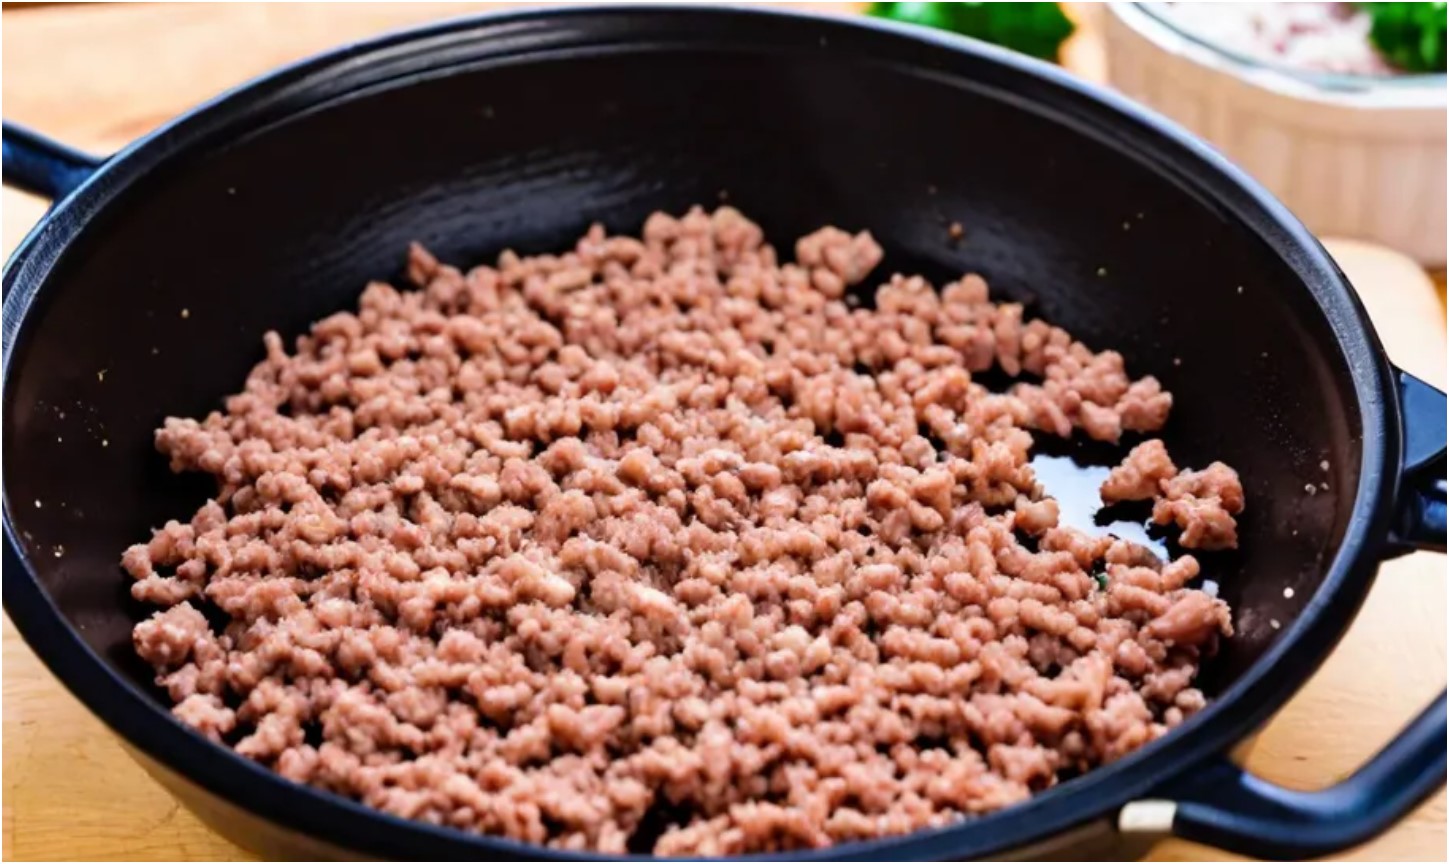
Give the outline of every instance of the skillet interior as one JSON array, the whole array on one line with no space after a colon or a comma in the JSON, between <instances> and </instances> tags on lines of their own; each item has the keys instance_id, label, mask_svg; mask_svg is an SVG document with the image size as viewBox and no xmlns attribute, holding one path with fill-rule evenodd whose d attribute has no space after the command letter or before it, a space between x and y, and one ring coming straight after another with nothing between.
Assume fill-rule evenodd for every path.
<instances>
[{"instance_id":1,"label":"skillet interior","mask_svg":"<svg viewBox=\"0 0 1449 864\"><path fill-rule=\"evenodd\" d=\"M800 38L808 23L784 22L776 44L718 42L645 52L602 50L565 57L533 55L350 96L189 151L138 181L100 215L57 265L13 347L5 387L4 485L10 519L47 593L94 650L144 687L151 676L131 655L129 628L146 611L129 600L118 554L167 518L186 518L210 489L206 481L171 475L151 444L153 430L168 413L197 416L215 407L261 356L260 334L274 326L289 335L353 300L367 279L396 276L407 241L420 239L453 264L489 260L504 248L547 252L569 243L592 221L633 232L650 211L727 200L758 221L779 246L824 223L872 230L887 250L886 269L923 272L939 281L970 270L985 274L997 295L1017 299L1094 346L1120 349L1134 374L1153 372L1179 397L1165 439L1182 464L1221 458L1241 470L1249 497L1240 554L1207 556L1240 632L1209 670L1209 689L1221 688L1247 669L1312 596L1348 523L1359 466L1360 421L1347 366L1325 319L1287 262L1225 208L1206 199L1148 131L1093 105L1070 115L1033 106L1035 83L979 62L968 80L919 67L865 60L849 43ZM947 241L951 220L966 228L961 244ZM1331 491L1308 497L1303 486L1325 480Z\"/></svg>"}]
</instances>

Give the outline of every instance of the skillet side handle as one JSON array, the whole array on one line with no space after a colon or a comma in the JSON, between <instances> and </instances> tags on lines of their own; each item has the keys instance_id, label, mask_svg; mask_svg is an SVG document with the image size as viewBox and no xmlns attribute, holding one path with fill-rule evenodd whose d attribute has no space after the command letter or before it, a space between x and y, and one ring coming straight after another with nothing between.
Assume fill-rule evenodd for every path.
<instances>
[{"instance_id":1,"label":"skillet side handle","mask_svg":"<svg viewBox=\"0 0 1449 864\"><path fill-rule=\"evenodd\" d=\"M1282 788L1254 776L1220 756L1181 778L1182 787L1164 789L1166 799L1130 802L1119 814L1119 827L1124 833L1161 832L1242 855L1277 860L1302 860L1331 854L1363 843L1391 826L1444 784L1446 768L1446 702L1443 693L1394 740L1351 776L1325 790L1306 792Z\"/></svg>"},{"instance_id":2,"label":"skillet side handle","mask_svg":"<svg viewBox=\"0 0 1449 864\"><path fill-rule=\"evenodd\" d=\"M1446 551L1446 395L1408 372L1396 370L1404 445L1395 522L1386 556L1391 557L1417 550Z\"/></svg>"},{"instance_id":3,"label":"skillet side handle","mask_svg":"<svg viewBox=\"0 0 1449 864\"><path fill-rule=\"evenodd\" d=\"M3 125L3 185L53 200L64 198L93 174L104 160L50 139L23 126L5 121Z\"/></svg>"},{"instance_id":4,"label":"skillet side handle","mask_svg":"<svg viewBox=\"0 0 1449 864\"><path fill-rule=\"evenodd\" d=\"M1327 789L1309 792L1285 789L1254 776L1220 755L1166 785L1160 798L1131 802L1119 812L1118 828L1124 833L1168 834L1248 856L1280 860L1298 860L1320 857L1363 843L1391 826L1446 783L1446 696L1443 692L1399 736L1351 776ZM1396 370L1403 445L1393 526L1383 552L1386 559L1417 550L1446 551L1446 395L1407 372Z\"/></svg>"}]
</instances>

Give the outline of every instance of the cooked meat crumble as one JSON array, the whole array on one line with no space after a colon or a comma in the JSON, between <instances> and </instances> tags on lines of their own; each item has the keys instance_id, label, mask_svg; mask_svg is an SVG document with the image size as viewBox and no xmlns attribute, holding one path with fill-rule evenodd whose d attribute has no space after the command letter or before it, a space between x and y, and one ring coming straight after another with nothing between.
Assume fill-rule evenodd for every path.
<instances>
[{"instance_id":1,"label":"cooked meat crumble","mask_svg":"<svg viewBox=\"0 0 1449 864\"><path fill-rule=\"evenodd\" d=\"M203 420L169 418L156 437L174 470L212 473L220 491L186 523L171 522L123 556L137 598L166 608L135 627L135 643L188 725L289 777L403 816L560 848L707 855L783 850L907 832L994 810L1148 744L1205 704L1193 680L1219 638L1232 634L1227 605L1190 585L1200 566L1190 555L1165 563L1138 545L1065 527L1028 466L1033 431L1106 440L1162 428L1173 400L1152 377L1130 379L1119 353L1093 350L1010 303L990 303L984 280L970 274L937 290L917 276L891 276L868 309L848 306L843 295L879 267L883 253L869 234L825 228L797 241L793 263L781 263L758 227L732 208L650 217L639 240L592 229L565 255L513 255L463 273L414 246L406 270L417 291L369 284L357 309L320 320L290 351L274 332L243 390ZM1226 465L1179 474L1159 443L1148 442L1108 481L1110 497L1156 499L1164 520L1182 524L1184 546L1229 546L1242 489ZM996 394L972 378L991 367L1032 377Z\"/></svg>"}]
</instances>

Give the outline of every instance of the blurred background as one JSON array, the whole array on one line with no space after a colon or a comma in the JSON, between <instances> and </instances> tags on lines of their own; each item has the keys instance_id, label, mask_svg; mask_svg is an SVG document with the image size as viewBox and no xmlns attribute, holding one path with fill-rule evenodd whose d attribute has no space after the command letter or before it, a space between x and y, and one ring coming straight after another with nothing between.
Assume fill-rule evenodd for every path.
<instances>
[{"instance_id":1,"label":"blurred background","mask_svg":"<svg viewBox=\"0 0 1449 864\"><path fill-rule=\"evenodd\" d=\"M1277 194L1328 246L1359 291L1394 362L1441 388L1445 386L1446 97L1444 3L1119 3L779 3L827 14L875 16L969 35L1055 63L1162 111L1218 148ZM110 153L223 90L287 62L387 30L525 3L401 3L71 4L3 3L3 112L6 117L93 153ZM230 859L250 857L206 829L148 778L31 654L6 620L4 638L4 859ZM1330 661L1269 727L1247 759L1254 772L1289 786L1314 789L1350 772L1443 686L1445 663L1443 558L1420 554L1386 564L1363 612ZM1389 833L1346 857L1365 860L1445 860L1445 795L1441 792ZM3 247L8 257L48 204L8 189L3 192ZM1222 853L1171 840L1152 851L1154 860L1220 860Z\"/></svg>"}]
</instances>

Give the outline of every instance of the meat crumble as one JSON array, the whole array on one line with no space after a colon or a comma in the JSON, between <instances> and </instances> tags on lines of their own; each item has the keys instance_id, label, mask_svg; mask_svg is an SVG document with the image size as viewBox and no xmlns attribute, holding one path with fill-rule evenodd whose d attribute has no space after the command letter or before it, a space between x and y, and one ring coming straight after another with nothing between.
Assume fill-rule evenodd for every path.
<instances>
[{"instance_id":1,"label":"meat crumble","mask_svg":"<svg viewBox=\"0 0 1449 864\"><path fill-rule=\"evenodd\" d=\"M1182 530L1178 543L1186 548L1212 550L1237 548L1237 532L1235 515L1241 513L1245 505L1243 489L1236 471L1222 462L1214 462L1201 471L1178 471L1161 440L1151 439L1133 448L1121 464L1112 470L1100 489L1101 499L1107 503L1137 500L1154 500L1152 520L1158 524L1176 523Z\"/></svg>"},{"instance_id":2,"label":"meat crumble","mask_svg":"<svg viewBox=\"0 0 1449 864\"><path fill-rule=\"evenodd\" d=\"M1200 565L1190 554L1164 562L1139 545L1066 527L1027 464L1035 433L1113 441L1162 428L1173 400L1153 377L1131 378L1116 351L1095 351L1012 303L993 303L975 274L936 289L918 276L891 275L865 309L844 301L883 261L871 234L825 228L799 240L788 264L735 209L649 217L638 240L593 228L566 254L501 257L464 273L414 245L407 262L411 290L368 284L356 309L320 320L289 349L275 332L241 391L204 419L167 418L155 441L175 470L213 474L219 491L186 522L172 521L123 555L135 598L164 608L136 626L133 640L185 724L288 777L412 819L566 849L709 856L784 850L904 833L992 811L1141 748L1205 705L1193 679L1231 627L1228 606L1191 585ZM1228 546L1243 490L1226 465L1179 474L1159 442L1147 442L1109 482L1108 496L1158 499L1162 520L1180 523L1186 547ZM1000 393L972 377L993 367L1023 379Z\"/></svg>"}]
</instances>

